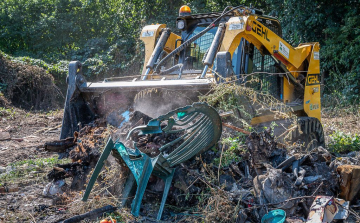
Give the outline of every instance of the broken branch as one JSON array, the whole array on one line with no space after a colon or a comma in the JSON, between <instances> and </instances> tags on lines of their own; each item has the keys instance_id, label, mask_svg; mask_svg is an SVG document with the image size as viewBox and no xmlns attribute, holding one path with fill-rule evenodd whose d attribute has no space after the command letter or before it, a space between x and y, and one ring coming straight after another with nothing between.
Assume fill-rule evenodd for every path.
<instances>
[{"instance_id":1,"label":"broken branch","mask_svg":"<svg viewBox=\"0 0 360 223\"><path fill-rule=\"evenodd\" d=\"M234 130L245 134L248 135L251 133L247 131L232 125L226 123L222 123L223 126L230 128Z\"/></svg>"}]
</instances>

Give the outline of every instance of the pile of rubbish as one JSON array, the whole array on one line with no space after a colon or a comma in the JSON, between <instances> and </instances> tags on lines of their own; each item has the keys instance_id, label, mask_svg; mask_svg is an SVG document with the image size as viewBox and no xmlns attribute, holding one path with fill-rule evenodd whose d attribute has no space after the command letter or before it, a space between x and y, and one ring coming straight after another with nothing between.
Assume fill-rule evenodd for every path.
<instances>
[{"instance_id":1,"label":"pile of rubbish","mask_svg":"<svg viewBox=\"0 0 360 223\"><path fill-rule=\"evenodd\" d=\"M197 156L180 164L176 168L172 182L166 202L167 206L164 210L162 220L172 221L184 218L190 221L201 218L213 222L223 221L228 222L315 222L355 222L360 220L359 212L360 204L360 152L352 152L341 157L335 156L321 146L304 152L301 148L288 148L276 142L270 128L260 132L252 132L246 136L244 142L247 149L238 154L236 159L222 166L223 153L231 148L221 143ZM155 157L160 153L159 148L168 143L180 137L181 133L166 134L162 133L142 135L127 138L128 132L135 127L142 125L146 125L151 118L140 112L134 111L126 113L127 117L116 128L107 126L103 122L96 121L84 127L72 138L54 142L48 142L45 146L46 150L59 153L63 157L70 157L73 163L58 165L48 174L49 183L44 190L44 194L55 195L64 192L63 187L66 178L72 178L70 190L75 191L84 190L89 174L96 164L109 136L115 141L120 140L127 148L134 148L134 144L141 152L146 154L150 157ZM163 179L151 176L143 197L140 215L148 219L155 219L159 202L161 201L165 183ZM120 155L113 151L113 156L121 165L126 166ZM237 136L237 131L226 128L222 130ZM121 194L111 194L117 196L120 200ZM178 146L183 142L177 142L174 147ZM107 196L104 194L96 194L95 196Z\"/></svg>"},{"instance_id":2,"label":"pile of rubbish","mask_svg":"<svg viewBox=\"0 0 360 223\"><path fill-rule=\"evenodd\" d=\"M63 164L59 164L50 171L47 176L49 181L52 181L44 188L43 195L54 195L66 191L65 187L67 186L65 182L65 178L72 178L72 182L69 189L75 191L84 189L84 185L86 185L86 179L92 168L94 168L101 153L100 148L104 146L107 133L107 127L99 127L94 124L86 126L79 131L74 133L74 137L63 140L48 142L44 145L46 151L59 153L59 157L62 158L67 157L71 159L72 163ZM95 123L100 126L99 123Z\"/></svg>"}]
</instances>

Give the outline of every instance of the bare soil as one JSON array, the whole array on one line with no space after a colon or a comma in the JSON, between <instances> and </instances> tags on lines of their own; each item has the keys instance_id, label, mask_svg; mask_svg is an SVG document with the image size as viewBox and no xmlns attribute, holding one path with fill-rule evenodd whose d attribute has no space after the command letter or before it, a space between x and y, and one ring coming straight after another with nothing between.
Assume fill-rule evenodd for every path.
<instances>
[{"instance_id":1,"label":"bare soil","mask_svg":"<svg viewBox=\"0 0 360 223\"><path fill-rule=\"evenodd\" d=\"M352 113L354 112L349 113L344 111L340 111L336 112L323 112L322 117L322 122L325 132L326 136L331 134L335 132L336 131L341 131L348 134L348 133L353 134L360 134L360 115L357 113Z\"/></svg>"},{"instance_id":2,"label":"bare soil","mask_svg":"<svg viewBox=\"0 0 360 223\"><path fill-rule=\"evenodd\" d=\"M41 148L45 141L52 141L59 138L62 118L62 111L59 111L47 113L35 113L27 112L18 109L14 109L11 115L0 116L0 131L9 132L11 139L9 140L0 141L0 166L6 166L14 162L26 159L32 159L36 157L49 157L53 155L43 151Z\"/></svg>"},{"instance_id":3,"label":"bare soil","mask_svg":"<svg viewBox=\"0 0 360 223\"><path fill-rule=\"evenodd\" d=\"M46 161L51 159L56 160L57 155L44 151L42 147L44 142L58 139L60 134L60 126L62 118L62 111L46 113L28 113L22 110L9 108L1 112L0 121L0 130L4 132L9 132L11 139L0 141L0 167L5 167L10 168L14 165L13 174L8 174L9 177L4 177L0 178L0 189L16 192L10 192L0 193L0 222L4 221L11 222L41 222L45 221L50 222L56 221L56 219L52 219L50 212L59 212L59 207L52 207L53 199L49 197L44 197L42 194L43 189L48 182L46 178L46 173L51 168ZM35 165L28 161L42 162L44 166Z\"/></svg>"}]
</instances>

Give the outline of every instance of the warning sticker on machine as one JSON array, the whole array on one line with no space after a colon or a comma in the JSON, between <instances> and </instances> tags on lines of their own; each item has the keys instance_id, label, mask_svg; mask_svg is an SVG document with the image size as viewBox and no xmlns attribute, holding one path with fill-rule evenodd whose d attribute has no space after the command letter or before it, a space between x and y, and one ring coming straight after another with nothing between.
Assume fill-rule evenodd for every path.
<instances>
[{"instance_id":1,"label":"warning sticker on machine","mask_svg":"<svg viewBox=\"0 0 360 223\"><path fill-rule=\"evenodd\" d=\"M242 19L238 17L232 17L234 18L230 18L228 22L230 23L229 28L229 30L239 30L244 28L244 23Z\"/></svg>"},{"instance_id":2,"label":"warning sticker on machine","mask_svg":"<svg viewBox=\"0 0 360 223\"><path fill-rule=\"evenodd\" d=\"M319 104L310 104L309 108L310 106L310 110L315 110L319 109Z\"/></svg>"},{"instance_id":3,"label":"warning sticker on machine","mask_svg":"<svg viewBox=\"0 0 360 223\"><path fill-rule=\"evenodd\" d=\"M315 52L313 53L314 57L314 60L319 60L319 52Z\"/></svg>"},{"instance_id":4,"label":"warning sticker on machine","mask_svg":"<svg viewBox=\"0 0 360 223\"><path fill-rule=\"evenodd\" d=\"M243 23L232 23L231 25L230 23L229 30L238 30L243 29L244 25Z\"/></svg>"},{"instance_id":5,"label":"warning sticker on machine","mask_svg":"<svg viewBox=\"0 0 360 223\"><path fill-rule=\"evenodd\" d=\"M289 59L289 48L284 44L280 41L279 42L279 52L288 59Z\"/></svg>"},{"instance_id":6,"label":"warning sticker on machine","mask_svg":"<svg viewBox=\"0 0 360 223\"><path fill-rule=\"evenodd\" d=\"M154 35L154 31L145 31L142 33L142 37L152 37Z\"/></svg>"}]
</instances>

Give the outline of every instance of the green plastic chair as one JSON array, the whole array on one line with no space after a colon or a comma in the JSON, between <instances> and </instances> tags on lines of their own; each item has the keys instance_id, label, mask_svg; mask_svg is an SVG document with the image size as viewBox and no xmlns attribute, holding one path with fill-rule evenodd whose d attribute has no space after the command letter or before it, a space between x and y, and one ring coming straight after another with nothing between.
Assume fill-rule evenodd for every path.
<instances>
[{"instance_id":1,"label":"green plastic chair","mask_svg":"<svg viewBox=\"0 0 360 223\"><path fill-rule=\"evenodd\" d=\"M183 134L178 138L166 144L159 148L160 152L158 156L152 158L139 150L134 142L134 149L126 148L123 143L118 141L114 143L112 139L110 138L97 164L84 194L83 201L86 201L95 182L98 175L111 151L114 149L118 152L133 174L137 184L137 189L135 197L131 205L131 212L135 217L139 216L140 207L143 196L151 174L161 178L165 181L165 186L161 203L157 218L160 220L174 173L176 165L186 161L195 156L213 147L220 137L222 130L222 125L220 117L216 110L205 103L194 103L193 105L179 108L155 119L150 120L147 125L137 127L131 130L126 138L128 138L135 132L139 131L139 135L162 133L175 133L182 132ZM160 126L164 121L167 125L162 129ZM174 144L182 142L177 148L173 148ZM170 148L175 149L167 155L167 152Z\"/></svg>"}]
</instances>

